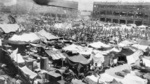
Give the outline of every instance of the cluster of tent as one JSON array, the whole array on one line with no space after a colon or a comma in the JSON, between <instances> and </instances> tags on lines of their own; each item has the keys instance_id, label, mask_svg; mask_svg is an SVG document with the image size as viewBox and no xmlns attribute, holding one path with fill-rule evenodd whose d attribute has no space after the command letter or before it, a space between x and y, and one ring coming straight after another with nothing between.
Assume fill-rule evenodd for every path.
<instances>
[{"instance_id":1,"label":"cluster of tent","mask_svg":"<svg viewBox=\"0 0 150 84\"><path fill-rule=\"evenodd\" d=\"M7 71L13 72L12 74L6 73L15 78L14 75L18 74L21 80L26 84L30 84L30 80L37 81L39 73L36 73L36 70L43 74L44 73L50 74L51 73L49 69L54 68L58 70L63 67L67 67L75 73L77 80L85 79L87 83L91 83L90 84L99 82L100 83L107 83L111 84L114 78L118 84L125 84L129 83L136 84L147 84L150 79L147 75L150 73L149 69L150 65L149 54L149 40L145 40L137 39L138 37L143 35L148 36L148 32L144 33L149 30L143 26L135 27L135 25L130 26L124 25L116 25L105 23L92 21L86 22L81 21L77 22L72 22L68 23L70 24L64 23L54 24L53 27L48 28L44 28L38 31L22 32L25 30L17 24L0 24L1 32L6 35L10 35L7 39L2 37L1 42L2 47L0 51L2 52L1 56L2 60L1 62L9 66ZM130 73L125 75L120 79L111 74L119 72L127 68ZM38 68L34 69L30 69L27 63L28 60L36 61L34 65ZM47 67L39 69L39 61L44 58L42 57L46 57L48 62L42 66L42 62L40 62L41 67ZM98 70L101 74L97 73L93 67L98 68L102 70ZM144 65L138 65L142 62L138 61L141 59ZM137 73L141 74L145 77L137 76ZM95 76L95 73L102 76L100 77ZM59 75L63 75L61 71L59 71ZM137 31L141 33L140 35L137 35ZM55 65L50 67L49 65ZM135 70L131 69L135 67ZM43 73L43 69L46 70ZM55 70L54 72L53 74L56 74ZM143 27L145 28L143 31ZM142 71L146 71L143 73ZM9 34L13 33L12 35ZM132 39L135 38L136 36L136 39ZM81 76L82 73L82 78Z\"/></svg>"}]
</instances>

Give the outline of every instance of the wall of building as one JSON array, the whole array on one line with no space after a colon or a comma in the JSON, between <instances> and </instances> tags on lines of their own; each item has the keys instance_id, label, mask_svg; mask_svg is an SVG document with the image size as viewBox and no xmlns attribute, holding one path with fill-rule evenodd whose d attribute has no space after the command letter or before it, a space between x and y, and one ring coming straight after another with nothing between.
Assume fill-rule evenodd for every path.
<instances>
[{"instance_id":1,"label":"wall of building","mask_svg":"<svg viewBox=\"0 0 150 84\"><path fill-rule=\"evenodd\" d=\"M93 14L93 18L103 21L109 22L120 23L128 24L129 23L133 23L139 25L143 24L148 25L150 25L150 5L144 4L120 4L122 5L118 4L114 4L116 3L112 4L112 3L104 4L94 3Z\"/></svg>"}]
</instances>

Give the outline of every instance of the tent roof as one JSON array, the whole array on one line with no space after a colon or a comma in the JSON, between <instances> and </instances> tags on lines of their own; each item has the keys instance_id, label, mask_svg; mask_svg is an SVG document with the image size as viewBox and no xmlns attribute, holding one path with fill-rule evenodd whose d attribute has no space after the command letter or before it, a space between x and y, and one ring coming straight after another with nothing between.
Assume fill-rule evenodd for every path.
<instances>
[{"instance_id":1,"label":"tent roof","mask_svg":"<svg viewBox=\"0 0 150 84\"><path fill-rule=\"evenodd\" d=\"M146 28L148 26L144 25L141 25L137 27L141 28Z\"/></svg>"},{"instance_id":2,"label":"tent roof","mask_svg":"<svg viewBox=\"0 0 150 84\"><path fill-rule=\"evenodd\" d=\"M14 45L27 45L28 43L27 42L19 41L13 41L7 40L3 40L4 43L6 43Z\"/></svg>"},{"instance_id":3,"label":"tent roof","mask_svg":"<svg viewBox=\"0 0 150 84\"><path fill-rule=\"evenodd\" d=\"M100 42L94 42L88 45L95 48L103 48L101 47L108 48L112 46L106 44L99 41Z\"/></svg>"},{"instance_id":4,"label":"tent roof","mask_svg":"<svg viewBox=\"0 0 150 84\"><path fill-rule=\"evenodd\" d=\"M71 51L76 53L85 54L85 55L90 54L92 53L92 49L87 47L83 47L78 45L73 44L68 46L67 46L62 49L66 51Z\"/></svg>"},{"instance_id":5,"label":"tent roof","mask_svg":"<svg viewBox=\"0 0 150 84\"><path fill-rule=\"evenodd\" d=\"M134 43L128 40L126 40L121 42L118 44L118 46L123 47L128 46Z\"/></svg>"},{"instance_id":6,"label":"tent roof","mask_svg":"<svg viewBox=\"0 0 150 84\"><path fill-rule=\"evenodd\" d=\"M38 32L38 34L42 36L43 36L49 40L55 39L59 39L59 37L55 36L50 33L46 32L44 29Z\"/></svg>"},{"instance_id":7,"label":"tent roof","mask_svg":"<svg viewBox=\"0 0 150 84\"><path fill-rule=\"evenodd\" d=\"M122 48L121 52L118 54L122 54L126 56L130 55L134 53L131 49L127 48Z\"/></svg>"},{"instance_id":8,"label":"tent roof","mask_svg":"<svg viewBox=\"0 0 150 84\"><path fill-rule=\"evenodd\" d=\"M89 64L93 58L91 55L89 59L88 59L81 55L76 55L78 56L66 57L73 62L84 64Z\"/></svg>"},{"instance_id":9,"label":"tent roof","mask_svg":"<svg viewBox=\"0 0 150 84\"><path fill-rule=\"evenodd\" d=\"M33 79L37 76L37 74L31 70L26 66L22 67L19 67L23 72L24 73L27 75L29 75L30 78Z\"/></svg>"},{"instance_id":10,"label":"tent roof","mask_svg":"<svg viewBox=\"0 0 150 84\"><path fill-rule=\"evenodd\" d=\"M51 56L53 60L64 59L67 57L62 53L59 51L48 50L44 51L50 56Z\"/></svg>"},{"instance_id":11,"label":"tent roof","mask_svg":"<svg viewBox=\"0 0 150 84\"><path fill-rule=\"evenodd\" d=\"M12 52L10 56L15 62L20 63L24 63L25 61L21 55L16 53L18 53L18 48Z\"/></svg>"},{"instance_id":12,"label":"tent roof","mask_svg":"<svg viewBox=\"0 0 150 84\"><path fill-rule=\"evenodd\" d=\"M141 50L146 51L146 49L149 47L145 45L135 44L131 46Z\"/></svg>"},{"instance_id":13,"label":"tent roof","mask_svg":"<svg viewBox=\"0 0 150 84\"><path fill-rule=\"evenodd\" d=\"M32 33L25 33L21 35L14 35L10 38L8 39L11 41L19 41L30 42L34 42L40 40L40 38L36 35L38 34Z\"/></svg>"},{"instance_id":14,"label":"tent roof","mask_svg":"<svg viewBox=\"0 0 150 84\"><path fill-rule=\"evenodd\" d=\"M15 32L21 27L17 24L0 24L0 28L6 33Z\"/></svg>"}]
</instances>

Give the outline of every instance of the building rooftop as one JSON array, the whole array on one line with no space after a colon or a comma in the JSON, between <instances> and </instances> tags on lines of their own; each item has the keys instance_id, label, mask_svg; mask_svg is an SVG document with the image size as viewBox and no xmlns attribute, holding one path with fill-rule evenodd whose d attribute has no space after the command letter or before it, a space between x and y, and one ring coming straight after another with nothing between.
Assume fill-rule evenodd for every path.
<instances>
[{"instance_id":1,"label":"building rooftop","mask_svg":"<svg viewBox=\"0 0 150 84\"><path fill-rule=\"evenodd\" d=\"M107 5L150 5L150 2L142 2L144 3L140 2L133 2L135 3L129 2L94 2L94 4Z\"/></svg>"}]
</instances>

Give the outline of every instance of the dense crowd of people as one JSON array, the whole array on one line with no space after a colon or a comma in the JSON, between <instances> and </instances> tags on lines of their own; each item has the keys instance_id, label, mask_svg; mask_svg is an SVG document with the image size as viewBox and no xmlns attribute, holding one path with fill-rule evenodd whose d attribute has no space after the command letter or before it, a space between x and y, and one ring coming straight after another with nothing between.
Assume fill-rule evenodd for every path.
<instances>
[{"instance_id":1,"label":"dense crowd of people","mask_svg":"<svg viewBox=\"0 0 150 84\"><path fill-rule=\"evenodd\" d=\"M148 40L150 35L149 34L150 31L148 27L142 28L140 28L134 24L129 24L127 25L123 24L109 23L97 21L91 21L77 20L79 21L73 20L67 20L57 19L56 21L56 18L46 15L39 16L38 14L38 16L34 17L36 16L31 17L31 16L28 17L22 16L26 18L25 22L23 22L19 21L21 19L18 19L18 24L19 23L27 29L29 30L27 31L38 31L42 29L44 29L51 33L55 35L69 39L72 39L76 41L85 42L92 42L100 40L107 42L113 39L118 39L119 43L120 42L126 39L131 39L136 38ZM56 25L60 25L63 27L59 28L56 28L55 24ZM70 25L72 26L69 26Z\"/></svg>"}]
</instances>

